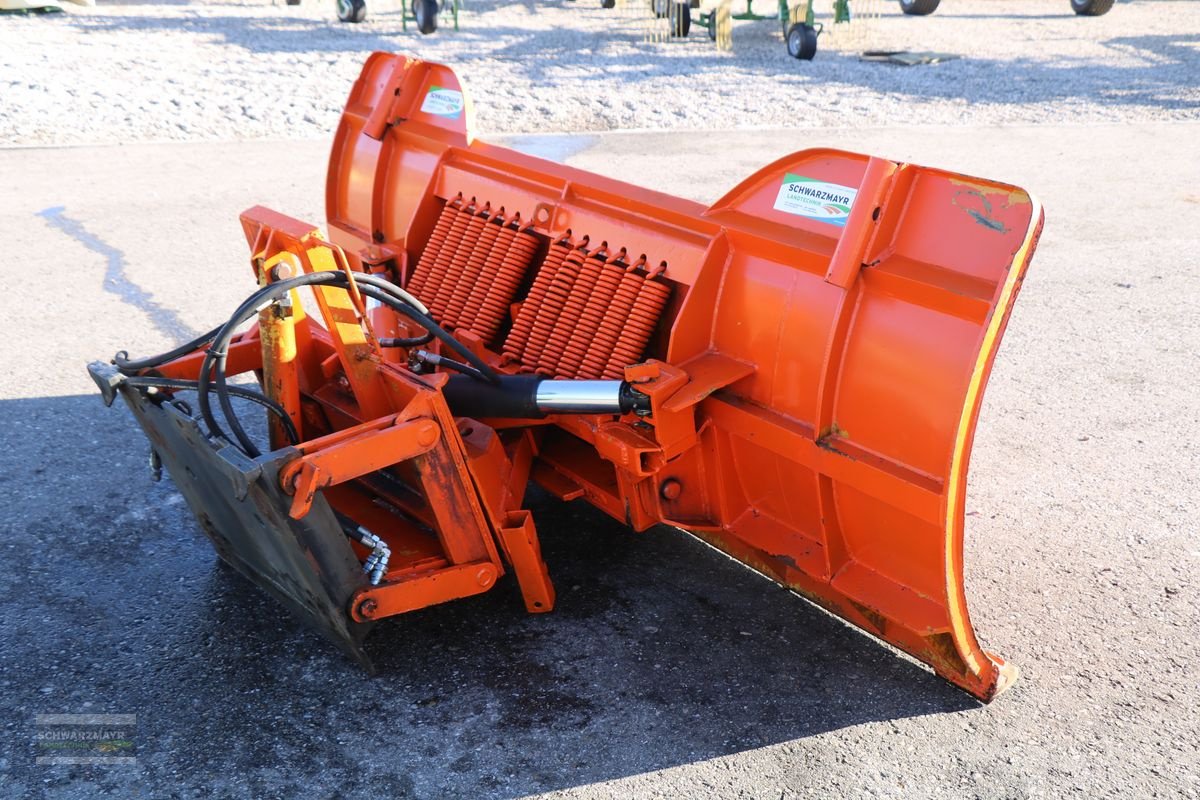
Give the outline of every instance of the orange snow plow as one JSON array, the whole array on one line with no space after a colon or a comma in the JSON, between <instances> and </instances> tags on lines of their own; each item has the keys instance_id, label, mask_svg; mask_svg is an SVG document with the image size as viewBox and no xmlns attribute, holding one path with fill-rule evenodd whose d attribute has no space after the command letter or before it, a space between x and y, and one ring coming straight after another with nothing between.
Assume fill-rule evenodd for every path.
<instances>
[{"instance_id":1,"label":"orange snow plow","mask_svg":"<svg viewBox=\"0 0 1200 800\"><path fill-rule=\"evenodd\" d=\"M161 357L131 359L126 352L88 367L107 401L123 397L220 555L365 664L362 636L382 618L489 590L511 572L530 612L551 611L556 596L523 495L530 480L562 499L581 498L640 532L660 523L685 530L838 616L927 663L939 675L986 702L1012 681L1013 670L978 644L967 613L962 570L964 495L973 434L989 370L1043 222L1039 203L1014 186L831 149L801 151L767 166L707 207L473 140L471 107L453 70L441 65L376 52L352 90L334 142L327 183L328 239L315 227L258 206L241 215L257 288L223 325ZM247 400L266 407L266 426L243 423ZM262 392L228 379L257 373Z\"/></svg>"}]
</instances>

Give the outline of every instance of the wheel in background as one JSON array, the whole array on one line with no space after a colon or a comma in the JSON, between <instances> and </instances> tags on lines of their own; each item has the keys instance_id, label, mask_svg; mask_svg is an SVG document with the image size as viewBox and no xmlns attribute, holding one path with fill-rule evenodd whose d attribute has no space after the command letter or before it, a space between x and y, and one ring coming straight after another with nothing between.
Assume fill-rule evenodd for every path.
<instances>
[{"instance_id":1,"label":"wheel in background","mask_svg":"<svg viewBox=\"0 0 1200 800\"><path fill-rule=\"evenodd\" d=\"M932 14L938 7L940 0L899 0L901 8L904 14L909 15L917 15L922 16Z\"/></svg>"},{"instance_id":2,"label":"wheel in background","mask_svg":"<svg viewBox=\"0 0 1200 800\"><path fill-rule=\"evenodd\" d=\"M690 8L686 0L682 2L671 2L668 10L670 33L672 37L687 37L690 31L691 21Z\"/></svg>"},{"instance_id":3,"label":"wheel in background","mask_svg":"<svg viewBox=\"0 0 1200 800\"><path fill-rule=\"evenodd\" d=\"M430 34L436 31L437 27L438 5L438 0L412 0L412 10L419 32L424 35Z\"/></svg>"},{"instance_id":4,"label":"wheel in background","mask_svg":"<svg viewBox=\"0 0 1200 800\"><path fill-rule=\"evenodd\" d=\"M290 6L296 6L300 5L301 1L302 0L286 0L286 4Z\"/></svg>"},{"instance_id":5,"label":"wheel in background","mask_svg":"<svg viewBox=\"0 0 1200 800\"><path fill-rule=\"evenodd\" d=\"M338 19L343 22L354 23L361 23L366 17L366 4L365 0L337 0L336 6Z\"/></svg>"},{"instance_id":6,"label":"wheel in background","mask_svg":"<svg viewBox=\"0 0 1200 800\"><path fill-rule=\"evenodd\" d=\"M717 37L717 12L715 9L709 13L706 19L706 24L709 40L716 41Z\"/></svg>"},{"instance_id":7,"label":"wheel in background","mask_svg":"<svg viewBox=\"0 0 1200 800\"><path fill-rule=\"evenodd\" d=\"M789 29L786 36L786 42L788 54L795 58L803 60L812 60L816 53L817 47L818 34L813 27L803 23L795 23Z\"/></svg>"},{"instance_id":8,"label":"wheel in background","mask_svg":"<svg viewBox=\"0 0 1200 800\"><path fill-rule=\"evenodd\" d=\"M610 9L615 8L616 0L601 0L600 3L601 7L606 9Z\"/></svg>"},{"instance_id":9,"label":"wheel in background","mask_svg":"<svg viewBox=\"0 0 1200 800\"><path fill-rule=\"evenodd\" d=\"M650 7L656 18L663 18L668 16L672 0L649 0Z\"/></svg>"},{"instance_id":10,"label":"wheel in background","mask_svg":"<svg viewBox=\"0 0 1200 800\"><path fill-rule=\"evenodd\" d=\"M1077 15L1086 16L1100 16L1106 14L1112 7L1115 0L1070 0L1071 7Z\"/></svg>"}]
</instances>

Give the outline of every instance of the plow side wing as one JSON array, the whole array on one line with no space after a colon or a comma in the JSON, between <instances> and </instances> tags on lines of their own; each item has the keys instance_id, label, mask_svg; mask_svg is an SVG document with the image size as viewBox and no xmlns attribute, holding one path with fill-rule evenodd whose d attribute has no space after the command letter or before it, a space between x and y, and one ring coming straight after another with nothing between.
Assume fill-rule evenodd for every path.
<instances>
[{"instance_id":1,"label":"plow side wing","mask_svg":"<svg viewBox=\"0 0 1200 800\"><path fill-rule=\"evenodd\" d=\"M662 291L655 305L635 305L619 335L631 338L646 326L645 340L623 352L636 352L653 365L649 372L627 371L628 378L676 375L671 395L657 399L652 425L563 419L541 429L533 478L561 496L579 496L641 530L660 521L685 529L855 625L915 656L968 692L986 701L1011 681L1010 669L978 646L967 612L962 573L964 494L973 433L990 367L1042 225L1042 209L1025 191L1009 185L837 150L819 149L794 153L762 169L709 208L471 139L471 106L456 75L446 66L378 53L370 57L345 109L331 156L326 200L331 236L357 264L392 268L430 305L485 318L459 274L440 299L430 287L453 257L438 261L433 250L471 252L471 222L450 222L458 207L466 217L500 213L538 249L510 293L481 306L504 308L504 321L470 328L474 345L503 369L578 378L604 359L602 334L582 342L578 359L534 357L523 339L514 343L522 312L541 302L537 274L556 265L553 246L581 247L645 277ZM548 306L536 316L554 331L566 312ZM385 335L395 335L395 319L383 314L374 325ZM484 287L508 277L477 272L472 279Z\"/></svg>"}]
</instances>

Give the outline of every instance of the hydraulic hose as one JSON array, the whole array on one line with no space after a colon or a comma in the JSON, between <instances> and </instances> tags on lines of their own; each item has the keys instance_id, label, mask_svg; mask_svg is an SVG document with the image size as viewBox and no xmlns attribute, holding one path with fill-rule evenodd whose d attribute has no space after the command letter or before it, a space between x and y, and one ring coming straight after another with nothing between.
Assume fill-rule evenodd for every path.
<instances>
[{"instance_id":1,"label":"hydraulic hose","mask_svg":"<svg viewBox=\"0 0 1200 800\"><path fill-rule=\"evenodd\" d=\"M487 376L474 367L444 356L422 350L417 350L410 356L418 365L427 364L433 367L441 366L472 377L478 381L489 383Z\"/></svg>"},{"instance_id":2,"label":"hydraulic hose","mask_svg":"<svg viewBox=\"0 0 1200 800\"><path fill-rule=\"evenodd\" d=\"M261 452L242 427L230 400L230 396L238 396L263 405L281 417L292 442L298 441L298 433L284 409L261 394L229 385L225 373L228 347L237 328L256 313L291 290L303 286L323 285L348 290L351 279L342 271L321 271L279 281L259 289L241 303L227 322L163 354L140 359L130 359L127 351L120 351L113 358L114 365L126 375L160 366L209 345L196 382L139 377L140 385L196 390L200 413L211 436L231 441L217 420L211 406L210 393L215 388L223 414L236 442L249 457L257 457ZM423 336L382 340L389 346L417 347L437 338L466 361L461 371L476 380L498 385L499 377L487 364L436 323L420 300L383 277L367 273L356 273L353 278L361 294L376 300L412 320L427 331Z\"/></svg>"},{"instance_id":3,"label":"hydraulic hose","mask_svg":"<svg viewBox=\"0 0 1200 800\"><path fill-rule=\"evenodd\" d=\"M307 285L329 285L348 290L350 282L345 273L329 271L309 274L277 282L262 288L246 299L213 339L200 371L198 393L198 403L201 414L212 435L229 440L213 414L209 400L210 382L215 384L219 402L230 429L242 449L251 457L257 457L261 452L246 433L239 421L225 390L227 386L225 371L228 344L236 328L267 304L294 288ZM461 356L490 383L499 384L499 376L481 359L455 339L428 316L409 304L405 296L412 297L378 275L356 274L355 280L361 293L410 318Z\"/></svg>"},{"instance_id":4,"label":"hydraulic hose","mask_svg":"<svg viewBox=\"0 0 1200 800\"><path fill-rule=\"evenodd\" d=\"M217 326L211 330L167 352L158 355L140 359L130 359L127 351L123 350L117 352L111 361L122 373L131 374L143 370L157 367L163 364L191 353L209 343L220 331L222 326Z\"/></svg>"},{"instance_id":5,"label":"hydraulic hose","mask_svg":"<svg viewBox=\"0 0 1200 800\"><path fill-rule=\"evenodd\" d=\"M209 401L210 381L215 381L219 402L230 428L244 452L251 457L256 457L262 453L245 432L232 408L225 378L225 367L228 345L236 328L275 299L293 289L305 285L332 284L340 273L330 272L318 272L280 281L257 290L239 306L213 339L207 351L198 376L197 400L200 412L212 436L231 441L215 418Z\"/></svg>"},{"instance_id":6,"label":"hydraulic hose","mask_svg":"<svg viewBox=\"0 0 1200 800\"><path fill-rule=\"evenodd\" d=\"M299 444L299 434L291 418L282 406L261 393L238 386L227 386L226 390L232 395L259 404L275 414L280 421L291 444ZM126 384L136 387L152 387L176 390L198 390L199 381L141 376L132 376L125 379Z\"/></svg>"}]
</instances>

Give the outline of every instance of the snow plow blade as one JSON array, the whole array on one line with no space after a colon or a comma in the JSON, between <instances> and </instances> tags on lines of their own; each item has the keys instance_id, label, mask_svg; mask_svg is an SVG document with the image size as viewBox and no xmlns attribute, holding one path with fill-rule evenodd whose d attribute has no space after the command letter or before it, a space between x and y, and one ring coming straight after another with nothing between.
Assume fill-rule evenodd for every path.
<instances>
[{"instance_id":1,"label":"snow plow blade","mask_svg":"<svg viewBox=\"0 0 1200 800\"><path fill-rule=\"evenodd\" d=\"M354 542L351 555L363 564L357 588L334 591L333 637L357 647L354 625L487 590L511 571L531 613L551 610L555 593L522 495L530 479L562 499L583 499L639 531L661 523L687 531L852 624L914 656L950 682L986 702L1011 683L1016 670L980 647L968 616L962 574L965 489L972 439L991 365L1042 227L1042 210L1024 190L1002 183L831 149L799 151L763 168L708 207L477 141L471 134L472 107L454 71L442 65L376 52L351 91L334 143L327 181L328 240L311 226L256 206L241 216L264 309L251 332L125 374L211 383L204 348L229 355L229 373L260 371L266 395L291 421L290 441L276 420L265 460L278 459L276 505L292 520L303 519L324 496ZM311 281L321 322L292 301L282 310L266 307L301 290L295 275ZM201 412L213 439L234 439ZM247 537L284 535L251 527Z\"/></svg>"}]
</instances>

